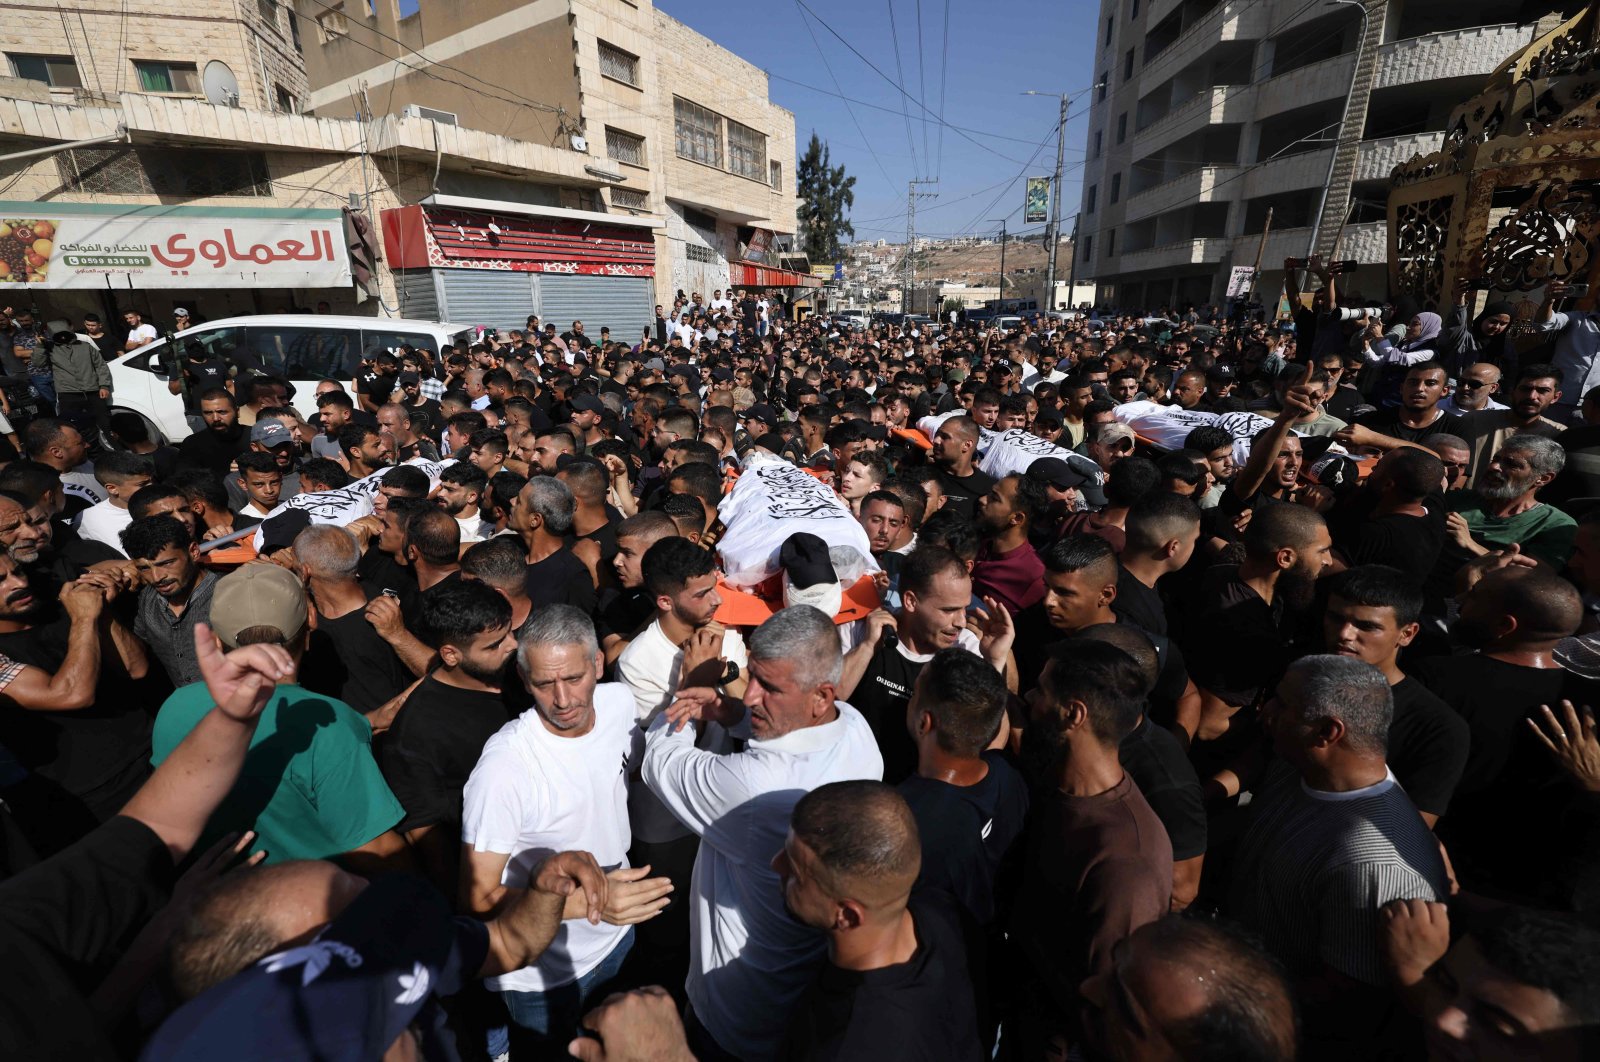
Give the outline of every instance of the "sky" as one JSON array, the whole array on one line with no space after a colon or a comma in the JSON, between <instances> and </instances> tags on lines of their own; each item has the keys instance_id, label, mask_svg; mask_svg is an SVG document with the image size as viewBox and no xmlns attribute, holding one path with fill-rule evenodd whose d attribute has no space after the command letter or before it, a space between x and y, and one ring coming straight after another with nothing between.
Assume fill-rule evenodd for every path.
<instances>
[{"instance_id":1,"label":"sky","mask_svg":"<svg viewBox=\"0 0 1600 1062\"><path fill-rule=\"evenodd\" d=\"M1054 169L1060 93L1070 93L1062 182L1062 230L1068 233L1079 204L1099 4L1088 0L949 0L947 53L945 0L656 0L656 6L768 73L770 99L795 114L797 150L803 153L813 131L830 146L832 162L857 177L852 219L858 240L905 240L908 179L937 176L937 198L918 200L917 234L941 236L998 234L1003 217L1010 233L1041 233L1044 225L1023 226L1024 176L1048 176ZM1041 97L1022 96L1027 89L1049 94ZM886 77L907 90L909 100Z\"/></svg>"}]
</instances>

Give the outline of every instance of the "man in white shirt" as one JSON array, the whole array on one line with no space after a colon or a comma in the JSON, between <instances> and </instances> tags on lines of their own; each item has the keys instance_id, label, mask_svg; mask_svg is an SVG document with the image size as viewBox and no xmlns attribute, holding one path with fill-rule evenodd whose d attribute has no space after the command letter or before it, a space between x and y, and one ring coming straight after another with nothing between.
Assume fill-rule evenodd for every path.
<instances>
[{"instance_id":1,"label":"man in white shirt","mask_svg":"<svg viewBox=\"0 0 1600 1062\"><path fill-rule=\"evenodd\" d=\"M642 756L645 732L684 687L720 686L729 696L742 697L747 683L742 673L748 662L742 636L713 621L722 600L717 591L714 553L683 537L666 537L651 545L640 561L644 596L654 604L656 618L625 648L616 663L615 676L633 692L637 722L635 750ZM697 836L674 816L637 776L630 779L629 814L634 840L629 856L634 865L647 865L671 879L679 892L687 896L699 844ZM633 973L639 982L681 986L688 970L690 930L688 903L678 903L639 931L640 948ZM728 746L725 736L713 725L698 743L701 748ZM741 673L723 682L729 664L737 665Z\"/></svg>"},{"instance_id":2,"label":"man in white shirt","mask_svg":"<svg viewBox=\"0 0 1600 1062\"><path fill-rule=\"evenodd\" d=\"M433 496L435 503L453 517L460 527L460 544L467 545L481 541L494 535L494 524L484 519L481 513L480 500L487 488L488 478L484 471L469 461L458 461L440 470L439 485Z\"/></svg>"},{"instance_id":3,"label":"man in white shirt","mask_svg":"<svg viewBox=\"0 0 1600 1062\"><path fill-rule=\"evenodd\" d=\"M749 643L749 682L741 702L704 687L680 690L680 697L649 729L643 766L644 781L663 803L702 839L693 874L691 962L687 988L691 1045L700 1060L734 1058L762 1062L777 1056L786 1021L823 959L825 938L789 915L772 861L784 844L792 807L804 793L832 781L881 778L882 757L862 715L833 696L842 662L839 637L830 616L803 604L778 611L752 634ZM717 722L748 743L743 751L725 755L696 748L697 731L708 722Z\"/></svg>"},{"instance_id":4,"label":"man in white shirt","mask_svg":"<svg viewBox=\"0 0 1600 1062\"><path fill-rule=\"evenodd\" d=\"M142 322L142 315L137 311L131 310L124 313L124 320L128 328L128 336L124 347L124 351L132 351L155 341L159 337L154 325Z\"/></svg>"},{"instance_id":5,"label":"man in white shirt","mask_svg":"<svg viewBox=\"0 0 1600 1062\"><path fill-rule=\"evenodd\" d=\"M517 667L535 704L488 741L463 791L463 903L470 911L488 916L529 887L540 863L551 853L580 846L592 853L611 879L605 915L600 923L566 920L536 964L486 980L488 988L500 992L512 1019L538 1056L561 1050L575 1032L589 999L615 977L633 942L632 924L660 912L671 883L642 877L648 868L628 869L627 776L632 749L633 699L625 685L598 682L603 662L590 618L570 605L553 605L536 613L520 634ZM510 1051L510 1029L490 1029L489 1055L496 1058Z\"/></svg>"},{"instance_id":6,"label":"man in white shirt","mask_svg":"<svg viewBox=\"0 0 1600 1062\"><path fill-rule=\"evenodd\" d=\"M150 458L125 451L107 451L94 461L94 476L107 494L106 498L83 510L78 516L77 531L82 539L103 543L125 556L119 534L133 521L127 502L134 493L153 482L153 468Z\"/></svg>"}]
</instances>

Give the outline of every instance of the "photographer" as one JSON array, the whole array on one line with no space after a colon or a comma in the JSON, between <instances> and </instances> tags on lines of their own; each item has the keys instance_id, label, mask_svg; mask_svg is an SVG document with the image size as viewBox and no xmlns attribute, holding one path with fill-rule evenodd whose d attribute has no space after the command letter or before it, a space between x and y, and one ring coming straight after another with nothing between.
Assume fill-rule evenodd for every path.
<instances>
[{"instance_id":1,"label":"photographer","mask_svg":"<svg viewBox=\"0 0 1600 1062\"><path fill-rule=\"evenodd\" d=\"M43 373L52 381L58 412L61 417L82 424L91 417L99 433L110 433L108 401L111 397L112 380L109 368L95 344L78 335L67 320L49 321L43 341L31 359L30 368L36 379Z\"/></svg>"},{"instance_id":2,"label":"photographer","mask_svg":"<svg viewBox=\"0 0 1600 1062\"><path fill-rule=\"evenodd\" d=\"M1551 418L1563 424L1580 423L1578 403L1588 391L1600 383L1600 328L1600 315L1578 310L1559 312L1555 310L1555 301L1572 295L1568 281L1555 280L1546 285L1544 298L1535 316L1535 327L1541 333L1554 333L1554 353L1550 360L1562 373L1560 396L1550 412ZM1581 294L1587 295L1586 285Z\"/></svg>"}]
</instances>

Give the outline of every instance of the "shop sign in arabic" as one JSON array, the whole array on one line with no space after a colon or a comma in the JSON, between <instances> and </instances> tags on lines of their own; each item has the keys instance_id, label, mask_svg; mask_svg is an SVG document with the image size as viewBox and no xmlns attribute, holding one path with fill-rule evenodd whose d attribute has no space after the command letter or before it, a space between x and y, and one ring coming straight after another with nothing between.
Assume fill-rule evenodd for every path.
<instances>
[{"instance_id":1,"label":"shop sign in arabic","mask_svg":"<svg viewBox=\"0 0 1600 1062\"><path fill-rule=\"evenodd\" d=\"M49 262L27 268L29 281L51 289L120 286L159 288L268 287L301 288L349 286L351 275L340 221L336 218L231 218L125 215L68 217L53 221L55 237Z\"/></svg>"}]
</instances>

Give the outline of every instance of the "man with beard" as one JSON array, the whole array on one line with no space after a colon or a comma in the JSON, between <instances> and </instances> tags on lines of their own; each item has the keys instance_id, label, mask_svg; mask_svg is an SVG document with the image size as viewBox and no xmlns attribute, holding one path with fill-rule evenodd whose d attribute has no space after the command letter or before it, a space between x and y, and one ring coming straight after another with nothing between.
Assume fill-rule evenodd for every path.
<instances>
[{"instance_id":1,"label":"man with beard","mask_svg":"<svg viewBox=\"0 0 1600 1062\"><path fill-rule=\"evenodd\" d=\"M1077 989L1086 977L1112 969L1117 944L1139 927L1162 917L1169 909L1173 876L1172 848L1165 829L1119 761L1119 744L1137 724L1146 682L1135 660L1117 647L1095 640L1073 639L1053 649L1030 696L1029 719L1022 744L1025 772L1041 793L1026 834L1024 864L1010 924L1020 963L1017 992L1018 1030L1026 1057L1039 1058L1055 1038L1078 1039L1081 1001Z\"/></svg>"},{"instance_id":2,"label":"man with beard","mask_svg":"<svg viewBox=\"0 0 1600 1062\"><path fill-rule=\"evenodd\" d=\"M340 461L342 454L338 441L341 431L353 422L355 404L347 392L341 389L327 391L317 396L316 403L320 412L322 432L312 438L312 456Z\"/></svg>"},{"instance_id":3,"label":"man with beard","mask_svg":"<svg viewBox=\"0 0 1600 1062\"><path fill-rule=\"evenodd\" d=\"M1301 439L1291 430L1295 421L1315 411L1318 397L1309 387L1292 387L1283 395L1281 412L1272 424L1256 433L1251 442L1250 457L1233 477L1218 506L1219 514L1233 517L1246 510L1254 510L1256 515L1275 504L1293 502L1300 490L1298 478L1304 463L1304 454Z\"/></svg>"},{"instance_id":4,"label":"man with beard","mask_svg":"<svg viewBox=\"0 0 1600 1062\"><path fill-rule=\"evenodd\" d=\"M1535 364L1521 366L1509 398L1510 409L1490 409L1463 415L1453 433L1467 440L1472 452L1470 482L1474 487L1480 484L1492 459L1510 438L1520 436L1556 437L1565 429L1563 424L1543 415L1562 400L1561 371L1554 366Z\"/></svg>"},{"instance_id":5,"label":"man with beard","mask_svg":"<svg viewBox=\"0 0 1600 1062\"><path fill-rule=\"evenodd\" d=\"M945 420L936 432L931 451L931 460L941 471L941 485L945 498L944 506L971 520L975 515L978 501L993 487L994 480L976 468L976 450L980 437L978 425L970 416L957 416Z\"/></svg>"},{"instance_id":6,"label":"man with beard","mask_svg":"<svg viewBox=\"0 0 1600 1062\"><path fill-rule=\"evenodd\" d=\"M1030 542L1032 530L1046 519L1050 502L1046 489L1038 479L1013 473L998 480L980 500L976 523L983 540L971 574L975 592L986 598L992 598L1013 615L1037 603L1043 596L1043 565Z\"/></svg>"},{"instance_id":7,"label":"man with beard","mask_svg":"<svg viewBox=\"0 0 1600 1062\"><path fill-rule=\"evenodd\" d=\"M1566 580L1543 568L1508 567L1490 571L1459 598L1460 614L1450 631L1457 643L1473 651L1468 655L1427 659L1414 668L1415 677L1465 719L1471 734L1470 751L1453 802L1438 831L1447 846L1464 887L1541 900L1568 841L1558 825L1567 795L1547 784L1552 771L1544 750L1528 732L1528 721L1544 705L1599 703L1600 687L1563 669L1552 653L1559 640L1575 632L1582 617L1581 596Z\"/></svg>"},{"instance_id":8,"label":"man with beard","mask_svg":"<svg viewBox=\"0 0 1600 1062\"><path fill-rule=\"evenodd\" d=\"M547 1054L569 1042L588 1003L614 981L634 940L633 924L654 916L666 905L671 882L644 878L650 868L628 868L627 768L634 756L634 700L624 684L599 682L603 662L591 620L574 607L556 604L535 612L517 646L518 669L535 704L489 739L463 790L461 894L468 909L485 917L530 883L530 877L546 852L580 847L612 870L608 899L627 911L598 925L579 920L567 921L537 963L485 982L505 1000L515 1030L490 1029L488 1048L491 1058L509 1051L512 1035Z\"/></svg>"},{"instance_id":9,"label":"man with beard","mask_svg":"<svg viewBox=\"0 0 1600 1062\"><path fill-rule=\"evenodd\" d=\"M227 475L235 459L250 447L249 433L239 422L237 405L232 394L220 387L212 387L199 395L200 414L206 429L193 433L178 446L178 467L208 471L220 481Z\"/></svg>"},{"instance_id":10,"label":"man with beard","mask_svg":"<svg viewBox=\"0 0 1600 1062\"><path fill-rule=\"evenodd\" d=\"M438 448L430 439L417 435L411 412L403 404L389 403L379 408L376 416L380 429L393 437L396 460L402 463L417 458L433 461L439 460Z\"/></svg>"},{"instance_id":11,"label":"man with beard","mask_svg":"<svg viewBox=\"0 0 1600 1062\"><path fill-rule=\"evenodd\" d=\"M15 558L0 552L0 648L9 669L25 667L40 671L56 696L30 703L17 702L0 726L0 741L28 775L3 791L32 847L45 856L69 845L117 813L149 775L150 720L146 706L126 693L127 680L146 674L142 649L136 660L118 662L126 632L119 626L116 644L104 610L117 593L111 581L93 576L67 584L60 590L60 609L36 597L26 572ZM122 683L121 695L112 695L107 678Z\"/></svg>"},{"instance_id":12,"label":"man with beard","mask_svg":"<svg viewBox=\"0 0 1600 1062\"><path fill-rule=\"evenodd\" d=\"M1373 445L1369 442L1372 432L1389 439L1420 444L1435 434L1455 434L1461 419L1444 411L1440 405L1449 393L1448 371L1442 362L1430 360L1409 366L1406 370L1400 392L1400 406L1372 411L1359 417L1355 424L1335 434L1336 440L1347 445Z\"/></svg>"},{"instance_id":13,"label":"man with beard","mask_svg":"<svg viewBox=\"0 0 1600 1062\"><path fill-rule=\"evenodd\" d=\"M936 652L956 646L983 658L1001 674L1006 674L1015 631L1006 608L992 598L985 598L978 633L969 624L968 614L973 601L973 581L963 560L941 546L921 545L907 556L898 581L902 604L898 616L880 608L867 616L865 637L846 655L836 694L847 699L867 719L884 759L883 780L895 785L916 771L918 753L906 729L907 710L918 676Z\"/></svg>"},{"instance_id":14,"label":"man with beard","mask_svg":"<svg viewBox=\"0 0 1600 1062\"><path fill-rule=\"evenodd\" d=\"M643 556L641 567L644 594L654 605L655 619L628 644L616 662L615 677L633 693L636 722L635 755L642 755L645 733L685 687L721 686L730 696L742 696L746 686L747 653L741 635L713 620L722 601L716 589L717 577L714 554L683 538L671 537L655 542ZM652 866L686 896L699 843L694 834L674 817L636 774L629 781L629 819L633 840L629 859L636 866ZM680 986L688 971L690 930L688 904L671 905L663 917L640 927L635 976L644 982ZM729 678L729 664L739 669Z\"/></svg>"},{"instance_id":15,"label":"man with beard","mask_svg":"<svg viewBox=\"0 0 1600 1062\"><path fill-rule=\"evenodd\" d=\"M459 461L441 470L439 477L439 485L433 497L436 504L455 519L460 528L460 543L467 545L484 540L494 533L493 524L483 518L480 507L482 495L488 490L488 478L482 470L469 462Z\"/></svg>"},{"instance_id":16,"label":"man with beard","mask_svg":"<svg viewBox=\"0 0 1600 1062\"><path fill-rule=\"evenodd\" d=\"M427 874L449 896L458 885L463 790L488 740L508 722L504 687L509 659L515 650L510 602L485 583L459 579L424 592L416 625L437 654L438 666L411 689L378 750L378 765L406 814L397 828L417 853Z\"/></svg>"},{"instance_id":17,"label":"man with beard","mask_svg":"<svg viewBox=\"0 0 1600 1062\"><path fill-rule=\"evenodd\" d=\"M137 613L133 630L161 663L174 688L201 681L201 674L194 648L194 626L209 619L212 591L219 576L201 566L198 546L188 525L170 515L154 515L133 521L122 533L120 542L138 572L142 585L137 602Z\"/></svg>"},{"instance_id":18,"label":"man with beard","mask_svg":"<svg viewBox=\"0 0 1600 1062\"><path fill-rule=\"evenodd\" d=\"M1577 525L1570 515L1552 505L1536 500L1536 495L1560 473L1565 463L1565 452L1557 441L1535 435L1510 436L1478 479L1475 489L1449 492L1446 496L1446 537L1438 561L1429 574L1429 593L1443 598L1453 592L1455 575L1466 562L1516 544L1522 553L1561 571L1572 554Z\"/></svg>"},{"instance_id":19,"label":"man with beard","mask_svg":"<svg viewBox=\"0 0 1600 1062\"><path fill-rule=\"evenodd\" d=\"M1219 565L1207 571L1176 634L1203 702L1196 741L1213 742L1231 733L1229 740L1214 749L1223 756L1252 737L1253 727L1237 725L1236 714L1260 705L1291 658L1290 644L1301 614L1312 602L1316 582L1331 565L1331 541L1324 519L1303 505L1272 504L1255 511L1243 536L1245 559L1237 565ZM1247 710L1243 721L1253 721Z\"/></svg>"}]
</instances>

